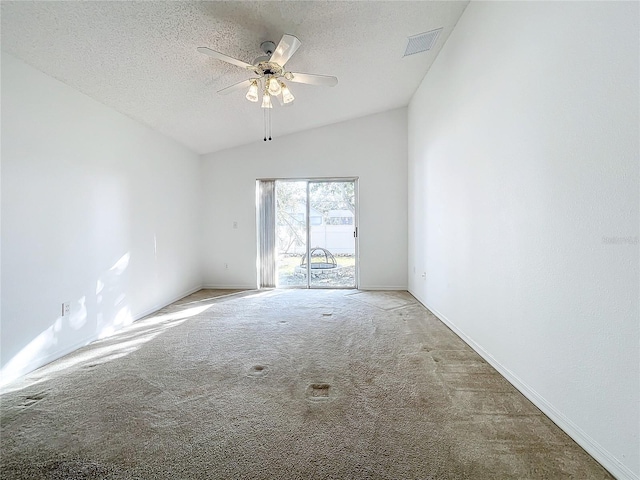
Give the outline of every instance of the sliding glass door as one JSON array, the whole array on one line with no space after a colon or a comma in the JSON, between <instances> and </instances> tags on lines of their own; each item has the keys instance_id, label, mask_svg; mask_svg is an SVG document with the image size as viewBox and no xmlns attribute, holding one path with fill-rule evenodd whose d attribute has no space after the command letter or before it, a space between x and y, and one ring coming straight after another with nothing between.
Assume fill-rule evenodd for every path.
<instances>
[{"instance_id":1,"label":"sliding glass door","mask_svg":"<svg viewBox=\"0 0 640 480\"><path fill-rule=\"evenodd\" d=\"M310 288L355 288L357 284L357 219L356 208L357 190L356 179L343 180L276 180L276 286L285 288L289 287Z\"/></svg>"},{"instance_id":2,"label":"sliding glass door","mask_svg":"<svg viewBox=\"0 0 640 480\"><path fill-rule=\"evenodd\" d=\"M276 287L308 287L305 272L301 271L301 261L307 251L307 181L276 181L276 245L277 249L276 262Z\"/></svg>"},{"instance_id":3,"label":"sliding glass door","mask_svg":"<svg viewBox=\"0 0 640 480\"><path fill-rule=\"evenodd\" d=\"M355 181L313 181L308 183L309 219L309 267L310 273L308 278L310 287L337 287L352 288L356 286L355 269L356 258L355 187Z\"/></svg>"}]
</instances>

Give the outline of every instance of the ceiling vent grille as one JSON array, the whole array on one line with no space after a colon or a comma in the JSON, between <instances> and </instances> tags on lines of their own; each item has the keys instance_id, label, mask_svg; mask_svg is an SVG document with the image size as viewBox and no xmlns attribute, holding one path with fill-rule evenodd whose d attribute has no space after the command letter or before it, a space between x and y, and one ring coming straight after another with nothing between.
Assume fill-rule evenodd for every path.
<instances>
[{"instance_id":1,"label":"ceiling vent grille","mask_svg":"<svg viewBox=\"0 0 640 480\"><path fill-rule=\"evenodd\" d=\"M408 37L408 42L403 57L430 50L434 45L439 35L443 28L438 29Z\"/></svg>"}]
</instances>

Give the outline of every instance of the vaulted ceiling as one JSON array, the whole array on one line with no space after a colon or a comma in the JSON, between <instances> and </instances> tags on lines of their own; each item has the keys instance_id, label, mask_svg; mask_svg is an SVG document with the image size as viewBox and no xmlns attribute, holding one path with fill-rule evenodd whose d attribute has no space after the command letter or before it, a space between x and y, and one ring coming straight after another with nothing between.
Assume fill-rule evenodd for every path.
<instances>
[{"instance_id":1,"label":"vaulted ceiling","mask_svg":"<svg viewBox=\"0 0 640 480\"><path fill-rule=\"evenodd\" d=\"M259 104L247 102L241 90L225 96L215 92L248 77L247 72L237 67L198 53L196 47L205 46L250 63L261 54L260 43L269 40L277 43L284 33L296 35L303 44L287 65L287 70L338 76L340 82L334 87L290 84L297 101L286 107L275 106L272 112L273 138L290 133L407 105L410 99L467 5L467 0L435 2L312 1L197 2L67 1L1 2L1 49L98 101L173 138L201 154L261 140L263 132L263 112ZM435 45L430 51L403 57L408 36L444 27Z\"/></svg>"}]
</instances>

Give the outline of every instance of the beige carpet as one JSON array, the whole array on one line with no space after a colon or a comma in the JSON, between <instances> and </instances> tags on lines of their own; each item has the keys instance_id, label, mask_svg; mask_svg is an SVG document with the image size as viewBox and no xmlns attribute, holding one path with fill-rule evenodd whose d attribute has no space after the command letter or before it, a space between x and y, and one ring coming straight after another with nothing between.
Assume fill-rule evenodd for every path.
<instances>
[{"instance_id":1,"label":"beige carpet","mask_svg":"<svg viewBox=\"0 0 640 480\"><path fill-rule=\"evenodd\" d=\"M404 293L315 290L276 290L244 293L215 298L220 292L202 291L117 334L51 364L12 386L1 398L2 479L540 479L610 479L608 473L420 304Z\"/></svg>"}]
</instances>

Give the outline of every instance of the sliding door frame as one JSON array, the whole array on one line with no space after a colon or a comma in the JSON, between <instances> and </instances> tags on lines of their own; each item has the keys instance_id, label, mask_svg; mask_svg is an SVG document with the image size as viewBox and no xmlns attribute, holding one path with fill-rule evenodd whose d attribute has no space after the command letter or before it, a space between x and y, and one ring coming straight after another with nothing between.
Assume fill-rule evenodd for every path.
<instances>
[{"instance_id":1,"label":"sliding door frame","mask_svg":"<svg viewBox=\"0 0 640 480\"><path fill-rule=\"evenodd\" d=\"M360 208L359 203L359 177L307 177L303 178L293 177L291 178L278 178L258 179L258 181L270 180L275 182L277 196L277 182L306 182L306 248L307 262L306 285L278 286L276 282L277 288L288 289L357 289L359 285L359 215ZM310 252L311 248L310 244L311 240L310 207L310 183L330 183L332 182L354 182L355 209L353 230L354 228L354 247L355 257L354 280L355 285L346 287L334 286L311 286L311 269Z\"/></svg>"}]
</instances>

